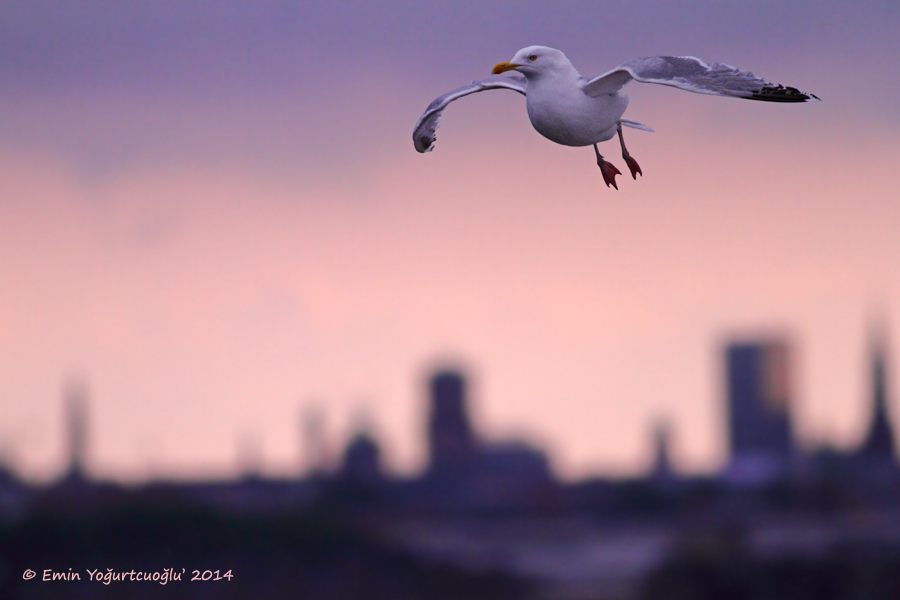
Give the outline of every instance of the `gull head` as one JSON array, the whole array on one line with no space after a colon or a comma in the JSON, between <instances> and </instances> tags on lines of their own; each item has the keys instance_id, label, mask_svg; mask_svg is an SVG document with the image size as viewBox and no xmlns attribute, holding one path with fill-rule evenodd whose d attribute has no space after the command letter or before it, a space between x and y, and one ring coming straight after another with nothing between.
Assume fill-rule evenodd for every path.
<instances>
[{"instance_id":1,"label":"gull head","mask_svg":"<svg viewBox=\"0 0 900 600\"><path fill-rule=\"evenodd\" d=\"M497 64L492 70L492 74L498 74L512 70L520 72L527 77L558 71L566 71L574 69L570 62L562 51L544 46L529 46L518 51L510 61Z\"/></svg>"}]
</instances>

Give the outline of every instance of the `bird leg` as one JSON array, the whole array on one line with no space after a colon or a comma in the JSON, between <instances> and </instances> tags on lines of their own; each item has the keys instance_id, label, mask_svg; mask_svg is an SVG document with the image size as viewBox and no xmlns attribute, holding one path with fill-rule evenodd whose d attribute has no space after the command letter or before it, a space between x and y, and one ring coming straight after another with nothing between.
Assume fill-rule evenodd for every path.
<instances>
[{"instance_id":1,"label":"bird leg","mask_svg":"<svg viewBox=\"0 0 900 600\"><path fill-rule=\"evenodd\" d=\"M622 151L622 156L630 170L633 177L636 181L637 174L642 174L641 169L636 160L632 158L626 149L623 136L621 122L617 126L617 131Z\"/></svg>"},{"instance_id":2,"label":"bird leg","mask_svg":"<svg viewBox=\"0 0 900 600\"><path fill-rule=\"evenodd\" d=\"M600 154L596 144L594 144L595 153L597 158L597 163L601 170L604 181L608 188L611 184L616 189L618 189L615 180L615 176L622 173L611 163L605 160Z\"/></svg>"}]
</instances>

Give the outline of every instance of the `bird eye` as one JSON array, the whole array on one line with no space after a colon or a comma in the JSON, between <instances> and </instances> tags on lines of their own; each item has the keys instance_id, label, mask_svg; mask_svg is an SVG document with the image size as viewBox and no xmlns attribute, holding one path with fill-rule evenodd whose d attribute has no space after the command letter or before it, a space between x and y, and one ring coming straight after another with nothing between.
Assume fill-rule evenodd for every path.
<instances>
[{"instance_id":1,"label":"bird eye","mask_svg":"<svg viewBox=\"0 0 900 600\"><path fill-rule=\"evenodd\" d=\"M531 61L535 61L537 59L537 55L533 54L529 56L528 55L528 59Z\"/></svg>"}]
</instances>

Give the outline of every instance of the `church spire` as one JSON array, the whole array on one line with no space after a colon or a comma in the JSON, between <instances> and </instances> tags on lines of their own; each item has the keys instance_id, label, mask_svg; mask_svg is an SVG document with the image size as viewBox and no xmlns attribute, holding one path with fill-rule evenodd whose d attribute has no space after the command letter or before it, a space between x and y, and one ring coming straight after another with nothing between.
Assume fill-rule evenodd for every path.
<instances>
[{"instance_id":1,"label":"church spire","mask_svg":"<svg viewBox=\"0 0 900 600\"><path fill-rule=\"evenodd\" d=\"M867 435L860 449L860 454L867 458L876 458L894 460L896 450L894 432L888 413L887 366L886 331L884 326L874 326L870 335L871 385L873 412L871 424Z\"/></svg>"},{"instance_id":2,"label":"church spire","mask_svg":"<svg viewBox=\"0 0 900 600\"><path fill-rule=\"evenodd\" d=\"M653 433L654 449L654 463L652 467L651 476L658 480L668 480L673 478L674 472L671 461L671 432L668 419L661 418L656 421Z\"/></svg>"},{"instance_id":3,"label":"church spire","mask_svg":"<svg viewBox=\"0 0 900 600\"><path fill-rule=\"evenodd\" d=\"M83 480L86 475L87 443L87 388L84 382L76 379L68 382L65 389L64 394L65 425L67 437L68 466L66 475L71 480Z\"/></svg>"}]
</instances>

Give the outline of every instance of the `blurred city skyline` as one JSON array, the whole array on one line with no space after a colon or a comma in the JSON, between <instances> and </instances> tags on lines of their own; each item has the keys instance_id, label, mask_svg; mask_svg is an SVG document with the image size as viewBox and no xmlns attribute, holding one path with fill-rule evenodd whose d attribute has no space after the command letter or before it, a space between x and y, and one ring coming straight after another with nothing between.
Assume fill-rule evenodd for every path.
<instances>
[{"instance_id":1,"label":"blurred city skyline","mask_svg":"<svg viewBox=\"0 0 900 600\"><path fill-rule=\"evenodd\" d=\"M561 482L552 471L546 450L520 439L486 439L473 418L468 376L457 368L436 368L427 378L423 398L426 465L422 471L400 478L384 468L380 441L365 422L331 461L319 413L308 413L302 422L309 472L276 478L264 473L254 439L243 439L240 477L173 481L164 477L134 485L98 480L91 475L89 401L84 382L72 381L65 394L67 469L52 485L29 485L7 469L0 469L0 556L10 572L25 572L23 579L5 577L0 590L11 598L34 590L26 564L67 562L69 572L92 572L84 566L100 561L182 559L208 564L211 556L228 557L236 581L254 560L265 565L266 584L246 583L231 595L258 597L262 587L283 597L436 597L440 579L455 582L451 597L465 596L616 600L668 598L671 588L701 599L735 595L769 599L778 589L801 595L888 598L896 587L896 549L900 535L897 505L900 492L896 429L890 419L889 359L884 329L875 326L869 335L869 423L862 443L848 450L799 447L792 414L792 348L784 336L734 340L722 348L728 445L728 464L712 476L685 476L671 464L671 427L663 420L653 426L654 465L638 477L616 478L600 475ZM132 582L131 572L112 567L120 582Z\"/></svg>"},{"instance_id":2,"label":"blurred city skyline","mask_svg":"<svg viewBox=\"0 0 900 600\"><path fill-rule=\"evenodd\" d=\"M725 459L713 472L697 473L672 463L673 441L678 439L668 416L661 414L645 425L643 454L650 458L632 472L595 472L581 474L577 479L610 477L641 478L717 475L728 480L753 482L777 480L798 460L809 461L835 452L853 461L858 454L866 460L888 458L892 466L897 462L896 450L890 346L884 320L871 321L867 338L866 392L863 396L864 430L852 447L837 447L828 440L803 440L799 435L796 395L796 347L784 331L727 339L720 348L721 405L715 413L722 419L718 426L727 446ZM554 469L554 440L536 443L533 436L514 434L501 439L484 428L477 417L481 408L470 398L471 368L458 360L430 363L429 370L420 374L420 422L410 436L421 443L426 462L412 471L403 472L383 456L382 448L392 446L392 439L385 438L372 415L360 407L347 430L338 435L329 427L327 406L311 403L299 406L296 415L295 464L271 466L264 455L264 441L256 430L244 428L235 432L232 464L203 469L174 469L154 464L137 481L244 479L249 478L304 479L319 475L341 477L354 468L354 447L362 441L372 448L363 450L363 477L416 478L441 473L441 454L452 458L465 447L463 453L480 452L521 455L528 461L539 460L549 479L572 480L572 476ZM72 377L64 384L61 395L62 430L59 463L63 467L51 478L104 479L93 457L91 437L103 437L92 424L90 384L84 377ZM6 439L2 466L21 476L14 449ZM460 468L451 464L450 472Z\"/></svg>"},{"instance_id":3,"label":"blurred city skyline","mask_svg":"<svg viewBox=\"0 0 900 600\"><path fill-rule=\"evenodd\" d=\"M255 3L58 3L53 10L25 1L0 6L0 309L0 437L24 476L47 481L63 471L61 388L73 377L85 378L91 399L91 467L96 476L130 480L156 476L228 473L238 461L238 439L274 474L296 473L301 410L316 405L326 417L327 436L340 448L363 413L386 445L386 464L402 474L424 465L422 377L435 363L461 363L473 376L474 419L488 438L522 437L548 449L561 477L639 473L652 461L651 430L659 417L671 422L676 466L688 473L717 471L726 457L721 347L728 340L777 332L795 345L795 418L801 443L857 446L868 424L867 336L871 318L885 317L888 340L900 340L900 207L893 165L898 161L900 8L888 3L816 6L798 2L729 5L646 3L479 3L439 6ZM629 136L629 146L645 176L606 190L590 150L556 147L531 130L520 96L500 93L469 97L447 109L434 153L418 156L409 138L416 118L435 96L486 74L520 48L536 42L561 48L584 75L598 74L635 55L686 54L726 62L822 97L814 106L771 106L631 84L629 116L657 130Z\"/></svg>"}]
</instances>

